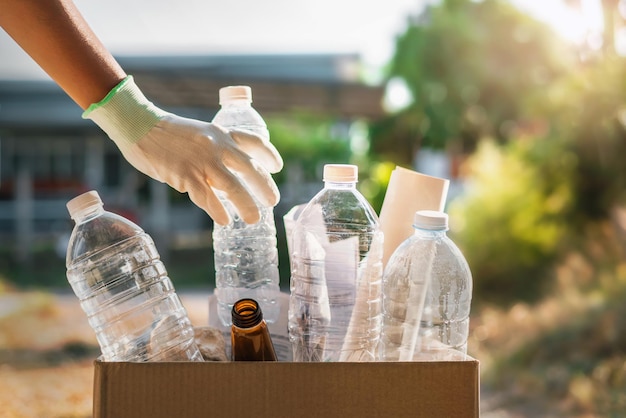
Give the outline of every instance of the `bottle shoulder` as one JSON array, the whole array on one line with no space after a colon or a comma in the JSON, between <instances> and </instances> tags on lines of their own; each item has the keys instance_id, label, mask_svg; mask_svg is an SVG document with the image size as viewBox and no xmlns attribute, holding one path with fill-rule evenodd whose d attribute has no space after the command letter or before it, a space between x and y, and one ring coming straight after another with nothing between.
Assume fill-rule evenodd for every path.
<instances>
[{"instance_id":1,"label":"bottle shoulder","mask_svg":"<svg viewBox=\"0 0 626 418\"><path fill-rule=\"evenodd\" d=\"M326 221L334 220L341 221L349 221L357 223L367 223L375 227L379 227L378 217L368 201L364 198L362 194L355 189L331 189L325 188L318 192L307 204L298 217L298 222L305 223L313 221L320 218Z\"/></svg>"},{"instance_id":2,"label":"bottle shoulder","mask_svg":"<svg viewBox=\"0 0 626 418\"><path fill-rule=\"evenodd\" d=\"M466 272L471 275L467 261L460 249L451 239L444 234L435 236L432 235L427 237L414 234L408 238L399 245L391 256L388 264L392 264L396 262L405 262L405 260L428 259L435 265L444 266L452 266L456 265L461 270Z\"/></svg>"},{"instance_id":3,"label":"bottle shoulder","mask_svg":"<svg viewBox=\"0 0 626 418\"><path fill-rule=\"evenodd\" d=\"M87 222L76 224L72 231L69 241L67 251L66 262L67 266L82 259L104 250L115 245L126 241L134 237L143 236L147 237L143 229L131 221L116 214L104 211L101 215L91 219Z\"/></svg>"},{"instance_id":4,"label":"bottle shoulder","mask_svg":"<svg viewBox=\"0 0 626 418\"><path fill-rule=\"evenodd\" d=\"M269 132L267 129L267 124L261 115L251 106L227 106L221 108L215 115L212 122L227 128L235 128L249 130L265 138L269 138Z\"/></svg>"}]
</instances>

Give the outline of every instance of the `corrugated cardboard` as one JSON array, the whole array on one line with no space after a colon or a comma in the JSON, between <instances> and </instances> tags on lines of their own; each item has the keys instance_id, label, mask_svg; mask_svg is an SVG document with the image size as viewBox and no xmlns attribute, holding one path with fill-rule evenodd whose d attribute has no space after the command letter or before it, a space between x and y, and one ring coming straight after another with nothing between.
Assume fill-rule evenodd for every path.
<instances>
[{"instance_id":1,"label":"corrugated cardboard","mask_svg":"<svg viewBox=\"0 0 626 418\"><path fill-rule=\"evenodd\" d=\"M471 360L456 362L436 362L314 363L266 362L184 363L120 363L95 361L94 402L94 418L165 418L232 417L305 418L309 417L334 418L368 417L395 418L470 418L479 417L479 361Z\"/></svg>"}]
</instances>

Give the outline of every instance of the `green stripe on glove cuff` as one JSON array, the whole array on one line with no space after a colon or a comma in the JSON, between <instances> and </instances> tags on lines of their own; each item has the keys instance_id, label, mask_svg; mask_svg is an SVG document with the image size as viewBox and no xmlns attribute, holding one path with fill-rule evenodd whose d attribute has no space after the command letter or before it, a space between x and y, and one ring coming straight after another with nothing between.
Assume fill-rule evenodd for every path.
<instances>
[{"instance_id":1,"label":"green stripe on glove cuff","mask_svg":"<svg viewBox=\"0 0 626 418\"><path fill-rule=\"evenodd\" d=\"M134 81L133 77L129 75L110 91L104 99L97 103L92 104L81 116L85 119L92 119L118 146L131 145L138 141L168 113L157 107L145 97Z\"/></svg>"}]
</instances>

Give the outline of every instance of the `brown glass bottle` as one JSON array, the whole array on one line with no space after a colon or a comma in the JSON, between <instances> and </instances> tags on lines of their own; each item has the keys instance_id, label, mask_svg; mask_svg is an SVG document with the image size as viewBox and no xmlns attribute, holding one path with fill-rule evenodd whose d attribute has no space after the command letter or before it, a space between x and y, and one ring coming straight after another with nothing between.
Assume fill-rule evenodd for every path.
<instances>
[{"instance_id":1,"label":"brown glass bottle","mask_svg":"<svg viewBox=\"0 0 626 418\"><path fill-rule=\"evenodd\" d=\"M275 361L277 360L274 348L267 325L263 317L262 312L257 302L252 299L242 299L233 304L232 314L231 339L232 361Z\"/></svg>"}]
</instances>

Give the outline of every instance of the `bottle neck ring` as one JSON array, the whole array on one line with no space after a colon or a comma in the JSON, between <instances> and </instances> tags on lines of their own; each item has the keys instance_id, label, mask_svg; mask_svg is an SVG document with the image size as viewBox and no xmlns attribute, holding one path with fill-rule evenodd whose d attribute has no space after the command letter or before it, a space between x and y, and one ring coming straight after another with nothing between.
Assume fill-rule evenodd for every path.
<instances>
[{"instance_id":1,"label":"bottle neck ring","mask_svg":"<svg viewBox=\"0 0 626 418\"><path fill-rule=\"evenodd\" d=\"M234 303L232 310L232 321L235 326L239 328L250 328L259 324L263 319L262 312L257 302L252 299L242 299Z\"/></svg>"},{"instance_id":2,"label":"bottle neck ring","mask_svg":"<svg viewBox=\"0 0 626 418\"><path fill-rule=\"evenodd\" d=\"M223 102L219 105L221 105L221 107L237 107L246 106L251 107L253 103L249 100L243 99L232 99Z\"/></svg>"},{"instance_id":3,"label":"bottle neck ring","mask_svg":"<svg viewBox=\"0 0 626 418\"><path fill-rule=\"evenodd\" d=\"M72 217L76 223L82 223L87 221L103 213L105 208L100 204L98 205L94 205L88 206L80 210L79 210L72 214Z\"/></svg>"},{"instance_id":4,"label":"bottle neck ring","mask_svg":"<svg viewBox=\"0 0 626 418\"><path fill-rule=\"evenodd\" d=\"M414 234L419 236L423 238L427 238L434 239L446 236L447 229L427 229L418 227L414 225Z\"/></svg>"},{"instance_id":5,"label":"bottle neck ring","mask_svg":"<svg viewBox=\"0 0 626 418\"><path fill-rule=\"evenodd\" d=\"M352 189L356 188L356 182L343 182L326 181L324 182L324 186L325 188L344 189Z\"/></svg>"}]
</instances>

